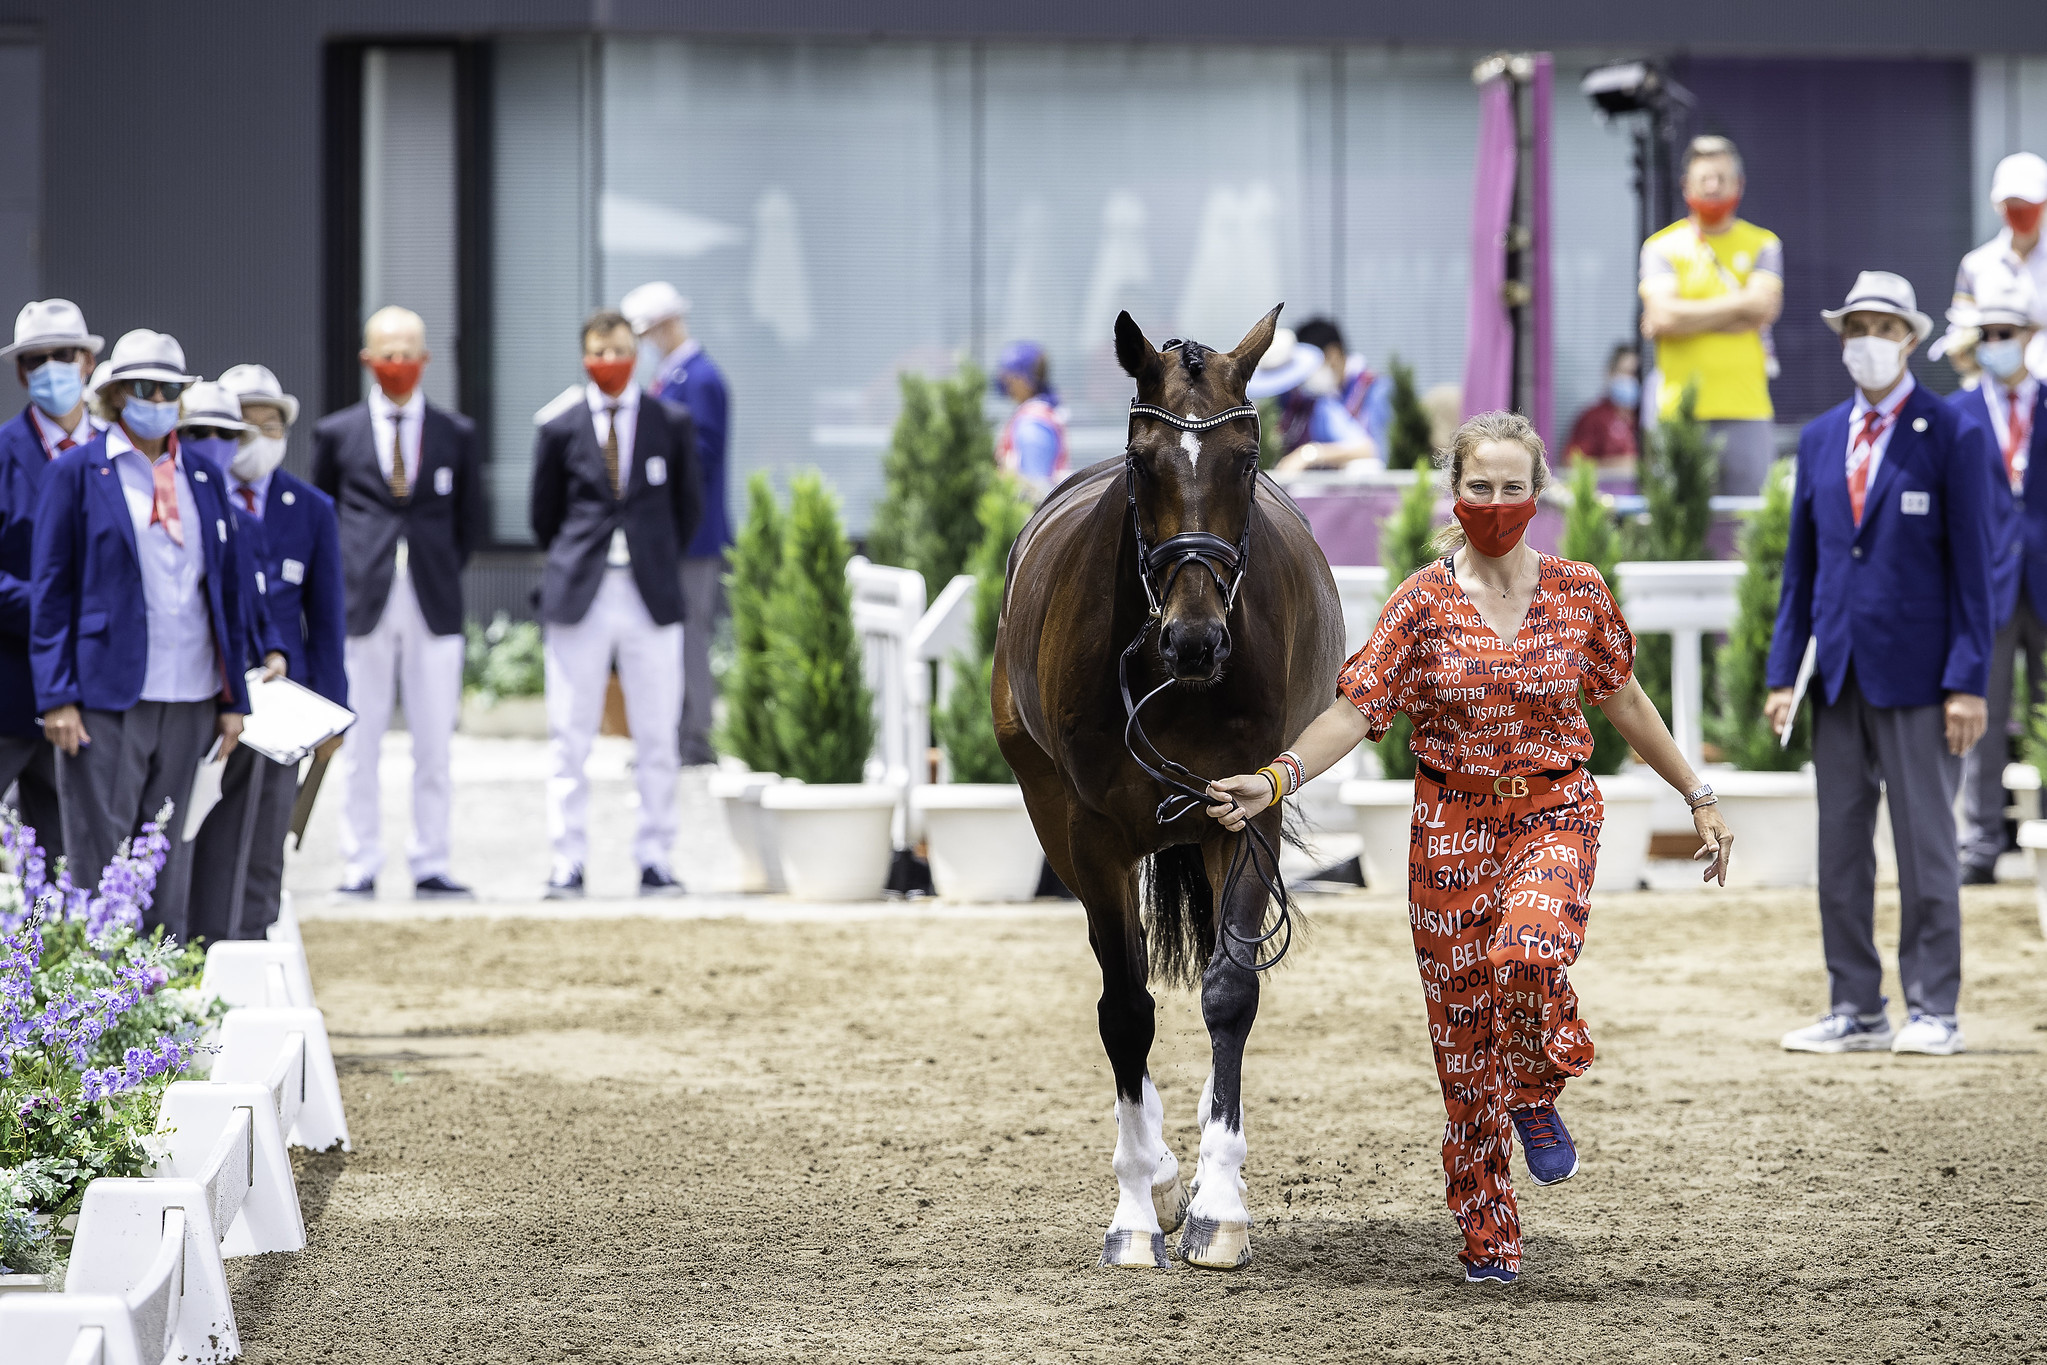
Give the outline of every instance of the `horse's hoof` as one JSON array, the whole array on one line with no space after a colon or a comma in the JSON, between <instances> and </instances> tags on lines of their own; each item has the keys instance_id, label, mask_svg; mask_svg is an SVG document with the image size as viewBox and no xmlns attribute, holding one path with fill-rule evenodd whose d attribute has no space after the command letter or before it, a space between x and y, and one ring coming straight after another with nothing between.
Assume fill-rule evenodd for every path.
<instances>
[{"instance_id":1,"label":"horse's hoof","mask_svg":"<svg viewBox=\"0 0 2047 1365\"><path fill-rule=\"evenodd\" d=\"M1156 1216L1164 1233L1170 1234L1180 1228L1192 1196L1176 1174L1166 1183L1153 1185L1151 1194Z\"/></svg>"},{"instance_id":2,"label":"horse's hoof","mask_svg":"<svg viewBox=\"0 0 2047 1365\"><path fill-rule=\"evenodd\" d=\"M1189 1265L1212 1270L1237 1270L1248 1264L1251 1258L1249 1221L1220 1221L1189 1214L1179 1242L1178 1255Z\"/></svg>"},{"instance_id":3,"label":"horse's hoof","mask_svg":"<svg viewBox=\"0 0 2047 1365\"><path fill-rule=\"evenodd\" d=\"M1148 1233L1138 1230L1112 1230L1105 1235L1104 1247L1099 1264L1100 1268L1170 1269L1163 1233Z\"/></svg>"}]
</instances>

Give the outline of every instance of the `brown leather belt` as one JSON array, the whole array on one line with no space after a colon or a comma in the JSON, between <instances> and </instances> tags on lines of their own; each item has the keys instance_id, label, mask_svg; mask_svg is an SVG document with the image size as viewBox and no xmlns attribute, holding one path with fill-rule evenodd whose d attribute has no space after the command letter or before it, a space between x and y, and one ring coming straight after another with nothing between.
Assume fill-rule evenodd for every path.
<instances>
[{"instance_id":1,"label":"brown leather belt","mask_svg":"<svg viewBox=\"0 0 2047 1365\"><path fill-rule=\"evenodd\" d=\"M1499 776L1477 773L1447 772L1418 761L1417 767L1419 774L1440 785L1455 790L1512 799L1545 795L1573 780L1583 769L1582 763L1567 769L1517 776Z\"/></svg>"}]
</instances>

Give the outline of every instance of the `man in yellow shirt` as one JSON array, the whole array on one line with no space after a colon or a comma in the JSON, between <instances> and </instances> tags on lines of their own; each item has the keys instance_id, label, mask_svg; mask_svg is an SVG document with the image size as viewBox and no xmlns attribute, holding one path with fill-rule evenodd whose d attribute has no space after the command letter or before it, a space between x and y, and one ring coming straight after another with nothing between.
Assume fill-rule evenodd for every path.
<instances>
[{"instance_id":1,"label":"man in yellow shirt","mask_svg":"<svg viewBox=\"0 0 2047 1365\"><path fill-rule=\"evenodd\" d=\"M1652 235L1643 245L1640 264L1643 334L1656 342L1660 377L1659 418L1675 416L1687 385L1697 384L1696 415L1720 441L1720 492L1739 495L1758 494L1775 452L1773 410L1767 382L1775 366L1767 331L1781 313L1783 284L1782 245L1775 234L1735 216L1746 181L1735 144L1721 136L1694 138L1686 152L1682 183L1689 216Z\"/></svg>"}]
</instances>

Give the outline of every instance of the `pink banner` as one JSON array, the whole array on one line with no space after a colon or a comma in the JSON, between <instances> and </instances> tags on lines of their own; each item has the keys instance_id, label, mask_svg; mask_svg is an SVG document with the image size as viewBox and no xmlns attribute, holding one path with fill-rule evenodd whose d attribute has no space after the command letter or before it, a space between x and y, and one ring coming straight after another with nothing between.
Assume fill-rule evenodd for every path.
<instances>
[{"instance_id":1,"label":"pink banner","mask_svg":"<svg viewBox=\"0 0 2047 1365\"><path fill-rule=\"evenodd\" d=\"M1515 187L1516 145L1512 83L1502 74L1480 86L1480 114L1471 242L1472 246L1463 395L1464 416L1510 407L1514 329L1501 291L1505 282L1507 235L1511 222Z\"/></svg>"},{"instance_id":2,"label":"pink banner","mask_svg":"<svg viewBox=\"0 0 2047 1365\"><path fill-rule=\"evenodd\" d=\"M1551 169L1553 108L1553 59L1547 52L1536 55L1531 86L1533 161L1531 283L1532 287L1533 373L1531 419L1547 446L1556 447L1558 434L1554 426L1552 325L1553 305L1551 270Z\"/></svg>"}]
</instances>

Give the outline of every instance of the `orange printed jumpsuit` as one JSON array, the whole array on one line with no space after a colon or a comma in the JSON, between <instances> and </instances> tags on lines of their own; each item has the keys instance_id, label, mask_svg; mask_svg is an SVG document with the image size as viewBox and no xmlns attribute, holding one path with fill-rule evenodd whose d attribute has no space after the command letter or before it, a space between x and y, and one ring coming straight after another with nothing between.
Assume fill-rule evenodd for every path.
<instances>
[{"instance_id":1,"label":"orange printed jumpsuit","mask_svg":"<svg viewBox=\"0 0 2047 1365\"><path fill-rule=\"evenodd\" d=\"M1513 1134L1508 1112L1555 1101L1566 1080L1588 1069L1594 1050L1566 972L1582 947L1603 808L1598 790L1583 766L1593 747L1578 693L1598 703L1618 693L1632 677L1634 639L1599 574L1590 566L1544 555L1532 606L1514 643L1504 645L1459 586L1447 558L1418 571L1393 592L1370 639L1339 674L1339 690L1364 716L1376 741L1402 711L1414 721L1413 748L1419 759L1410 859L1410 920L1447 1120L1442 1148L1447 1202L1463 1233L1465 1263L1494 1262L1518 1270L1523 1248L1509 1170ZM1490 778L1566 774L1545 792L1520 798L1455 789L1431 777L1431 770Z\"/></svg>"}]
</instances>

